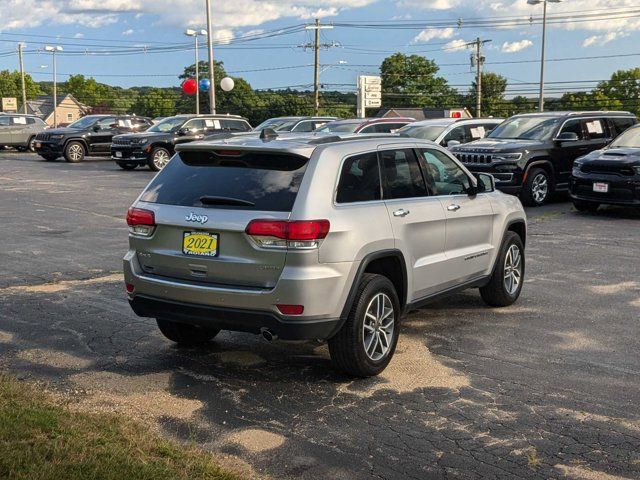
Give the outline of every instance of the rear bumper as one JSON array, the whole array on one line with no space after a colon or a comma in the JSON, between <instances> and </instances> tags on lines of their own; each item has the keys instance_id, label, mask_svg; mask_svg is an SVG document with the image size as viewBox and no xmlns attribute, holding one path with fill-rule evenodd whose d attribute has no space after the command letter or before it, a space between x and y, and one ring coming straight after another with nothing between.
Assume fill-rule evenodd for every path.
<instances>
[{"instance_id":1,"label":"rear bumper","mask_svg":"<svg viewBox=\"0 0 640 480\"><path fill-rule=\"evenodd\" d=\"M128 301L137 315L142 317L159 318L217 329L252 333L259 334L262 329L267 329L281 339L291 340L326 339L334 335L340 326L340 319L305 320L288 321L271 312L197 305L155 298L142 295L138 295Z\"/></svg>"},{"instance_id":2,"label":"rear bumper","mask_svg":"<svg viewBox=\"0 0 640 480\"><path fill-rule=\"evenodd\" d=\"M569 186L569 192L572 199L578 201L594 203L627 206L640 206L640 181L636 176L626 178L616 175L581 174L579 177L572 175ZM594 182L603 182L609 184L609 192L605 193L593 192L593 186Z\"/></svg>"}]
</instances>

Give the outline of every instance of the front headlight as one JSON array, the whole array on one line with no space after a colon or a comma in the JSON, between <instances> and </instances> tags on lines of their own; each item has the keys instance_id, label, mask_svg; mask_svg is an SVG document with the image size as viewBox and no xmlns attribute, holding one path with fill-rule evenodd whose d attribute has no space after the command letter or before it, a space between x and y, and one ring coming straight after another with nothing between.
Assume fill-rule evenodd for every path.
<instances>
[{"instance_id":1,"label":"front headlight","mask_svg":"<svg viewBox=\"0 0 640 480\"><path fill-rule=\"evenodd\" d=\"M515 162L521 159L522 157L522 153L498 153L492 155L492 160L495 161L506 161Z\"/></svg>"},{"instance_id":2,"label":"front headlight","mask_svg":"<svg viewBox=\"0 0 640 480\"><path fill-rule=\"evenodd\" d=\"M640 166L634 166L633 168L636 174L636 175L640 175Z\"/></svg>"},{"instance_id":3,"label":"front headlight","mask_svg":"<svg viewBox=\"0 0 640 480\"><path fill-rule=\"evenodd\" d=\"M148 139L144 138L143 139L139 139L134 142L138 145L143 145L147 143Z\"/></svg>"}]
</instances>

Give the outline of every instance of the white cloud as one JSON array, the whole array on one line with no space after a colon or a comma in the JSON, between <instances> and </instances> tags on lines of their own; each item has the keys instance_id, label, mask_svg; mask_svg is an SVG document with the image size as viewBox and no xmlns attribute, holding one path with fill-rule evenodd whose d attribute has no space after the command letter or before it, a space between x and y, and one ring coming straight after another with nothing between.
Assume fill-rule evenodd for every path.
<instances>
[{"instance_id":1,"label":"white cloud","mask_svg":"<svg viewBox=\"0 0 640 480\"><path fill-rule=\"evenodd\" d=\"M457 32L452 28L445 28L443 29L428 29L421 31L418 35L414 37L413 42L416 43L422 42L426 42L430 41L434 39L448 39L454 36Z\"/></svg>"},{"instance_id":2,"label":"white cloud","mask_svg":"<svg viewBox=\"0 0 640 480\"><path fill-rule=\"evenodd\" d=\"M424 9L422 10L447 10L455 7L465 2L462 0L401 0L396 3L399 8Z\"/></svg>"},{"instance_id":3,"label":"white cloud","mask_svg":"<svg viewBox=\"0 0 640 480\"><path fill-rule=\"evenodd\" d=\"M504 53L515 53L521 51L530 47L533 45L533 42L525 38L524 40L512 42L505 42L502 44L501 51Z\"/></svg>"},{"instance_id":4,"label":"white cloud","mask_svg":"<svg viewBox=\"0 0 640 480\"><path fill-rule=\"evenodd\" d=\"M84 36L84 34L82 33L75 33L73 37L77 39L83 38Z\"/></svg>"},{"instance_id":5,"label":"white cloud","mask_svg":"<svg viewBox=\"0 0 640 480\"><path fill-rule=\"evenodd\" d=\"M456 51L464 50L467 48L467 44L468 42L462 39L456 39L449 42L443 46L443 50Z\"/></svg>"},{"instance_id":6,"label":"white cloud","mask_svg":"<svg viewBox=\"0 0 640 480\"><path fill-rule=\"evenodd\" d=\"M0 15L3 29L33 28L45 24L77 24L92 27L97 27L118 22L121 14L130 13L137 15L148 14L157 16L154 20L157 25L183 28L187 26L201 26L206 22L203 0L181 0L177 9L175 0L0 0ZM258 25L285 17L304 19L335 16L345 9L363 7L371 4L378 0L324 0L322 8L318 8L318 0L235 0L231 2L212 2L214 25L227 29Z\"/></svg>"},{"instance_id":7,"label":"white cloud","mask_svg":"<svg viewBox=\"0 0 640 480\"><path fill-rule=\"evenodd\" d=\"M133 34L134 32L134 30L132 29L126 29L128 30L124 30L122 33L123 36L128 36Z\"/></svg>"},{"instance_id":8,"label":"white cloud","mask_svg":"<svg viewBox=\"0 0 640 480\"><path fill-rule=\"evenodd\" d=\"M593 46L602 46L610 42L619 38L623 38L628 36L628 33L624 32L615 31L600 35L596 35L586 38L583 43L582 46L586 48Z\"/></svg>"}]
</instances>

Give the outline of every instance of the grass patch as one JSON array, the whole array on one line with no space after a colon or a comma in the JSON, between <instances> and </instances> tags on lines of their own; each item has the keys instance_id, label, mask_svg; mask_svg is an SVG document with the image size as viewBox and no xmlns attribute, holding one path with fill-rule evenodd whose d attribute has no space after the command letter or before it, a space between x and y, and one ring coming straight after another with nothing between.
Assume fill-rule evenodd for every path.
<instances>
[{"instance_id":1,"label":"grass patch","mask_svg":"<svg viewBox=\"0 0 640 480\"><path fill-rule=\"evenodd\" d=\"M239 477L223 470L210 454L191 446L186 446L164 438L141 425L115 414L78 413L56 404L44 394L27 385L0 373L0 479L50 480L111 479L115 480L198 479L235 480Z\"/></svg>"}]
</instances>

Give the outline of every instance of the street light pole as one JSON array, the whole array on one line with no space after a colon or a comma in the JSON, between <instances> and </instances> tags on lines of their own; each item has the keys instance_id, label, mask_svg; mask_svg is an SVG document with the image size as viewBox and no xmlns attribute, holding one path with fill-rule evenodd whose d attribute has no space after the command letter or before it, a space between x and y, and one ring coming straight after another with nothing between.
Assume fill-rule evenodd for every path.
<instances>
[{"instance_id":1,"label":"street light pole","mask_svg":"<svg viewBox=\"0 0 640 480\"><path fill-rule=\"evenodd\" d=\"M215 84L214 66L213 43L211 12L211 0L206 0L207 35L209 70L209 74L210 86L209 90L210 106L210 113L215 115L216 111Z\"/></svg>"},{"instance_id":2,"label":"street light pole","mask_svg":"<svg viewBox=\"0 0 640 480\"><path fill-rule=\"evenodd\" d=\"M199 93L200 89L199 82L200 81L199 74L199 48L198 35L207 35L207 32L204 30L195 31L197 30L187 29L184 34L188 36L194 37L195 41L195 69L196 91L195 97L196 103L196 115L199 115L200 111L200 99Z\"/></svg>"},{"instance_id":3,"label":"street light pole","mask_svg":"<svg viewBox=\"0 0 640 480\"><path fill-rule=\"evenodd\" d=\"M560 3L562 0L527 0L527 3L531 5L537 5L541 3L543 4L543 28L542 33L541 56L540 76L539 95L539 112L544 112L544 86L545 64L545 54L546 32L547 3Z\"/></svg>"},{"instance_id":4,"label":"street light pole","mask_svg":"<svg viewBox=\"0 0 640 480\"><path fill-rule=\"evenodd\" d=\"M54 123L53 127L57 128L58 124L57 119L57 86L56 63L56 51L63 51L63 48L60 46L45 46L45 51L52 53L53 77L53 107Z\"/></svg>"}]
</instances>

